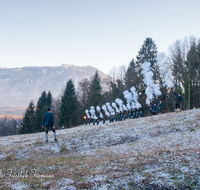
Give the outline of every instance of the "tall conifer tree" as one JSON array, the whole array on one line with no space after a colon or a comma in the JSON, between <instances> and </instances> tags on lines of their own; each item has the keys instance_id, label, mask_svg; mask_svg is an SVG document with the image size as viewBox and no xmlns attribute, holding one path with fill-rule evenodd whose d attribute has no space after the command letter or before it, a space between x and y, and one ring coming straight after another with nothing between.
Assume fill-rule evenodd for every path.
<instances>
[{"instance_id":1,"label":"tall conifer tree","mask_svg":"<svg viewBox=\"0 0 200 190\"><path fill-rule=\"evenodd\" d=\"M26 109L25 116L23 118L21 126L22 126L18 132L19 133L21 134L32 133L34 132L33 125L34 127L35 113L35 109L34 111L35 107L33 102L32 100L29 104L28 108Z\"/></svg>"},{"instance_id":2,"label":"tall conifer tree","mask_svg":"<svg viewBox=\"0 0 200 190\"><path fill-rule=\"evenodd\" d=\"M42 123L43 115L47 110L47 96L45 91L43 91L40 98L38 100L35 113L34 131L37 132L43 131L42 127Z\"/></svg>"},{"instance_id":3,"label":"tall conifer tree","mask_svg":"<svg viewBox=\"0 0 200 190\"><path fill-rule=\"evenodd\" d=\"M50 91L48 91L47 95L46 99L47 97L46 104L47 108L51 108L52 106L52 95Z\"/></svg>"},{"instance_id":4,"label":"tall conifer tree","mask_svg":"<svg viewBox=\"0 0 200 190\"><path fill-rule=\"evenodd\" d=\"M137 76L140 81L141 84L142 83L143 77L141 74L141 69L142 71L141 65L145 62L150 62L151 64L152 71L154 75L153 78L156 83L159 79L160 81L159 67L158 67L156 59L157 59L157 47L155 41L150 38L146 38L146 39L142 45L142 46L138 52L138 55L136 57L136 69L138 73L138 76ZM140 84L142 89L144 88L143 84L142 85Z\"/></svg>"},{"instance_id":5,"label":"tall conifer tree","mask_svg":"<svg viewBox=\"0 0 200 190\"><path fill-rule=\"evenodd\" d=\"M136 69L136 65L134 59L132 59L127 70L125 74L125 80L124 78L125 82L126 88L129 89L133 86L138 90L138 81Z\"/></svg>"},{"instance_id":6,"label":"tall conifer tree","mask_svg":"<svg viewBox=\"0 0 200 190\"><path fill-rule=\"evenodd\" d=\"M102 93L102 89L100 80L97 70L91 81L89 88L88 100L89 102L87 103L91 106L95 106L96 108L96 106L101 104L102 96L101 91Z\"/></svg>"},{"instance_id":7,"label":"tall conifer tree","mask_svg":"<svg viewBox=\"0 0 200 190\"><path fill-rule=\"evenodd\" d=\"M63 94L61 98L61 104L58 117L59 120L58 123L60 126L64 126L68 128L69 128L76 125L77 121L77 116L76 112L78 105L77 95L76 94L74 85L72 80L70 79L67 83Z\"/></svg>"}]
</instances>

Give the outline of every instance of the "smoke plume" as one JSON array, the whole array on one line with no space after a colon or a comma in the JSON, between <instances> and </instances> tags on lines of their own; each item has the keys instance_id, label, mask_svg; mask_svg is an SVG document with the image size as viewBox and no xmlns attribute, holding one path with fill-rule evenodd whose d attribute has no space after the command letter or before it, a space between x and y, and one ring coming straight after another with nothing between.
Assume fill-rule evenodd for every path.
<instances>
[{"instance_id":1,"label":"smoke plume","mask_svg":"<svg viewBox=\"0 0 200 190\"><path fill-rule=\"evenodd\" d=\"M144 76L143 80L144 82L147 86L145 90L145 94L147 95L146 102L148 105L150 102L150 100L152 100L154 96L152 95L155 94L157 96L161 95L160 88L158 85L154 84L153 76L153 72L151 70L151 66L150 68L151 63L149 62L144 62L142 65L142 70L141 72Z\"/></svg>"}]
</instances>

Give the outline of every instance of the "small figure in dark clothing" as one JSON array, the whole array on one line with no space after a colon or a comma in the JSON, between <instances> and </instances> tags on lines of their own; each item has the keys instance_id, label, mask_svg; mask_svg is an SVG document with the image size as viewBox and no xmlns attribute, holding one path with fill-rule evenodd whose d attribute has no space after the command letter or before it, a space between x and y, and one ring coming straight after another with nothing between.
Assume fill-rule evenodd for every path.
<instances>
[{"instance_id":1,"label":"small figure in dark clothing","mask_svg":"<svg viewBox=\"0 0 200 190\"><path fill-rule=\"evenodd\" d=\"M153 113L152 107L150 106L148 106L149 111L149 115L150 117Z\"/></svg>"},{"instance_id":2,"label":"small figure in dark clothing","mask_svg":"<svg viewBox=\"0 0 200 190\"><path fill-rule=\"evenodd\" d=\"M126 114L123 115L123 120L126 120Z\"/></svg>"},{"instance_id":3,"label":"small figure in dark clothing","mask_svg":"<svg viewBox=\"0 0 200 190\"><path fill-rule=\"evenodd\" d=\"M154 104L153 111L153 115L157 114L157 106L155 102Z\"/></svg>"},{"instance_id":4,"label":"small figure in dark clothing","mask_svg":"<svg viewBox=\"0 0 200 190\"><path fill-rule=\"evenodd\" d=\"M181 91L179 94L177 94L175 93L175 89L173 89L173 92L175 96L174 100L175 106L175 112L180 112L180 104L182 101Z\"/></svg>"},{"instance_id":5,"label":"small figure in dark clothing","mask_svg":"<svg viewBox=\"0 0 200 190\"><path fill-rule=\"evenodd\" d=\"M158 101L156 96L156 100L158 104L158 114L161 114L161 111L163 107L163 104L161 100L159 101Z\"/></svg>"},{"instance_id":6,"label":"small figure in dark clothing","mask_svg":"<svg viewBox=\"0 0 200 190\"><path fill-rule=\"evenodd\" d=\"M99 124L99 120L96 120L97 124L98 126Z\"/></svg>"},{"instance_id":7,"label":"small figure in dark clothing","mask_svg":"<svg viewBox=\"0 0 200 190\"><path fill-rule=\"evenodd\" d=\"M129 111L128 116L129 120L131 117L131 112Z\"/></svg>"},{"instance_id":8,"label":"small figure in dark clothing","mask_svg":"<svg viewBox=\"0 0 200 190\"><path fill-rule=\"evenodd\" d=\"M143 113L144 112L140 111L140 117L143 117Z\"/></svg>"},{"instance_id":9,"label":"small figure in dark clothing","mask_svg":"<svg viewBox=\"0 0 200 190\"><path fill-rule=\"evenodd\" d=\"M139 110L138 112L137 110L137 118L139 118L140 114Z\"/></svg>"},{"instance_id":10,"label":"small figure in dark clothing","mask_svg":"<svg viewBox=\"0 0 200 190\"><path fill-rule=\"evenodd\" d=\"M132 116L133 120L134 119L136 118L135 111L133 111Z\"/></svg>"},{"instance_id":11,"label":"small figure in dark clothing","mask_svg":"<svg viewBox=\"0 0 200 190\"><path fill-rule=\"evenodd\" d=\"M88 122L89 121L85 120L85 124L87 127Z\"/></svg>"},{"instance_id":12,"label":"small figure in dark clothing","mask_svg":"<svg viewBox=\"0 0 200 190\"><path fill-rule=\"evenodd\" d=\"M113 123L115 118L113 117L112 117L112 121Z\"/></svg>"},{"instance_id":13,"label":"small figure in dark clothing","mask_svg":"<svg viewBox=\"0 0 200 190\"><path fill-rule=\"evenodd\" d=\"M120 119L120 121L123 121L124 115L124 113L122 113Z\"/></svg>"},{"instance_id":14,"label":"small figure in dark clothing","mask_svg":"<svg viewBox=\"0 0 200 190\"><path fill-rule=\"evenodd\" d=\"M89 126L91 122L90 118L88 122L89 124Z\"/></svg>"},{"instance_id":15,"label":"small figure in dark clothing","mask_svg":"<svg viewBox=\"0 0 200 190\"><path fill-rule=\"evenodd\" d=\"M111 117L109 117L109 123L113 122L112 121Z\"/></svg>"},{"instance_id":16,"label":"small figure in dark clothing","mask_svg":"<svg viewBox=\"0 0 200 190\"><path fill-rule=\"evenodd\" d=\"M152 106L152 111L154 107L154 104L151 99L150 104L151 108Z\"/></svg>"},{"instance_id":17,"label":"small figure in dark clothing","mask_svg":"<svg viewBox=\"0 0 200 190\"><path fill-rule=\"evenodd\" d=\"M105 124L105 119L103 119L103 124Z\"/></svg>"},{"instance_id":18,"label":"small figure in dark clothing","mask_svg":"<svg viewBox=\"0 0 200 190\"><path fill-rule=\"evenodd\" d=\"M51 129L54 134L54 138L56 142L57 141L55 129L54 122L54 116L52 112L51 114L51 108L48 108L46 113L43 115L42 126L44 129L45 127L46 138L46 142L48 142L48 130Z\"/></svg>"},{"instance_id":19,"label":"small figure in dark clothing","mask_svg":"<svg viewBox=\"0 0 200 190\"><path fill-rule=\"evenodd\" d=\"M135 114L135 118L137 118L138 114L137 115L138 112L136 110Z\"/></svg>"},{"instance_id":20,"label":"small figure in dark clothing","mask_svg":"<svg viewBox=\"0 0 200 190\"><path fill-rule=\"evenodd\" d=\"M118 116L118 121L121 121L121 112Z\"/></svg>"}]
</instances>

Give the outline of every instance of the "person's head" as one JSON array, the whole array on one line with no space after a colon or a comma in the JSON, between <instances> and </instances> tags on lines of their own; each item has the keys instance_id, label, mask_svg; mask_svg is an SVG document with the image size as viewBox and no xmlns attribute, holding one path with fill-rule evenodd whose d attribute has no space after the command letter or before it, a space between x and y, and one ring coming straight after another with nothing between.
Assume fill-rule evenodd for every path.
<instances>
[{"instance_id":1,"label":"person's head","mask_svg":"<svg viewBox=\"0 0 200 190\"><path fill-rule=\"evenodd\" d=\"M156 103L154 103L154 106L156 106Z\"/></svg>"},{"instance_id":2,"label":"person's head","mask_svg":"<svg viewBox=\"0 0 200 190\"><path fill-rule=\"evenodd\" d=\"M162 100L160 100L160 103L162 103Z\"/></svg>"},{"instance_id":3,"label":"person's head","mask_svg":"<svg viewBox=\"0 0 200 190\"><path fill-rule=\"evenodd\" d=\"M51 110L51 108L47 108L47 111L50 112Z\"/></svg>"},{"instance_id":4,"label":"person's head","mask_svg":"<svg viewBox=\"0 0 200 190\"><path fill-rule=\"evenodd\" d=\"M180 91L178 95L181 96L181 92Z\"/></svg>"}]
</instances>

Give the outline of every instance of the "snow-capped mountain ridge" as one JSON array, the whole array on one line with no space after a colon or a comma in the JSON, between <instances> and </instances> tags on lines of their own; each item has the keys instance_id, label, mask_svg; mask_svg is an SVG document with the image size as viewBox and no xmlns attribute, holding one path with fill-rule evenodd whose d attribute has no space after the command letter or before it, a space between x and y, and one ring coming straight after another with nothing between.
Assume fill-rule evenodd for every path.
<instances>
[{"instance_id":1,"label":"snow-capped mountain ridge","mask_svg":"<svg viewBox=\"0 0 200 190\"><path fill-rule=\"evenodd\" d=\"M0 68L0 86L1 84L0 93L0 105L17 106L27 106L32 99L35 103L43 91L51 91L53 98L61 94L61 90L65 87L66 83L69 79L73 80L75 87L77 87L79 82L85 78L90 79L95 73L97 70L102 80L109 78L107 75L93 67L89 66L77 66L69 64L64 64L60 66L47 66L39 67L35 66L18 68Z\"/></svg>"}]
</instances>

